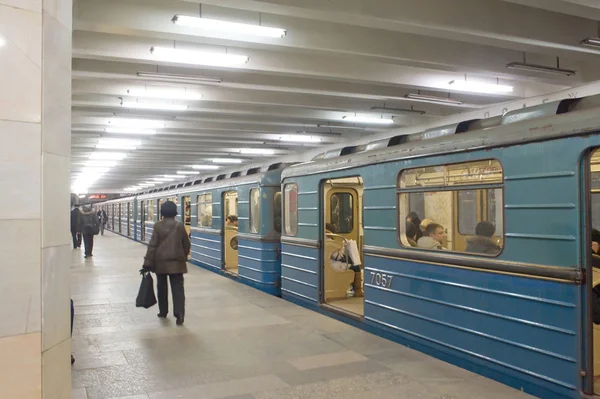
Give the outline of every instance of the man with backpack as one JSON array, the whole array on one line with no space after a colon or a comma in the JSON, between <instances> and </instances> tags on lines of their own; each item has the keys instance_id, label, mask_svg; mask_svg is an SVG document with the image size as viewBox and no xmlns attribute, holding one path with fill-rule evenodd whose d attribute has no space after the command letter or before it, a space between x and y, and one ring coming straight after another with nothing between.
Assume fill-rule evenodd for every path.
<instances>
[{"instance_id":1,"label":"man with backpack","mask_svg":"<svg viewBox=\"0 0 600 399\"><path fill-rule=\"evenodd\" d=\"M79 216L79 229L82 233L83 237L85 252L85 258L92 257L94 235L98 235L100 232L100 224L98 218L96 214L93 210L91 205L89 204L84 207Z\"/></svg>"}]
</instances>

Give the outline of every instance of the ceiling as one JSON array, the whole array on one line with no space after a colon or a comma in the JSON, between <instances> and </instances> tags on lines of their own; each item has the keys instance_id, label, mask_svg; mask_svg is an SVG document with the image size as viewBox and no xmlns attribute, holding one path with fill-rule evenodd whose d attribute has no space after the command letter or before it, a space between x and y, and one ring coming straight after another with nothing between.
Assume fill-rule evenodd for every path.
<instances>
[{"instance_id":1,"label":"ceiling","mask_svg":"<svg viewBox=\"0 0 600 399\"><path fill-rule=\"evenodd\" d=\"M174 0L74 0L72 108L72 175L74 192L120 192L135 185L155 180L156 187L181 180L177 172L194 172L193 165L219 167L214 170L198 170L199 175L181 174L189 180L287 159L291 161L320 146L346 145L354 140L408 126L430 123L440 118L518 99L546 94L600 80L600 49L579 45L582 39L599 36L600 1L592 0L232 0L178 1ZM286 29L284 37L265 37L185 26L171 22L175 14ZM513 86L511 93L471 93L448 83L464 83ZM512 61L574 70L574 76L506 68ZM226 54L248 56L246 63L230 67L205 65ZM102 157L117 150L125 158L97 169L86 164L90 157ZM179 54L187 50L216 53L198 66ZM457 100L453 103L429 103L407 98L410 93ZM394 120L389 126L367 121L349 121L353 116ZM201 81L174 79L170 74L207 78ZM181 108L171 111L127 107L152 107L158 105ZM270 154L243 154L247 149L271 150ZM132 134L145 126L156 134ZM175 49L175 54L160 55L161 48ZM226 164L222 158L240 160L242 164ZM115 139L134 140L130 148ZM293 142L299 139L316 142Z\"/></svg>"}]
</instances>

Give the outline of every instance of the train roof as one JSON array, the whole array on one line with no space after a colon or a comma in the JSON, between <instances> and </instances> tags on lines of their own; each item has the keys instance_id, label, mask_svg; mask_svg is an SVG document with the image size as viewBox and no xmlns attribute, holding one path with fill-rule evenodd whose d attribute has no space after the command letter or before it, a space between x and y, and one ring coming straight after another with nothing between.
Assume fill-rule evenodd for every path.
<instances>
[{"instance_id":1,"label":"train roof","mask_svg":"<svg viewBox=\"0 0 600 399\"><path fill-rule=\"evenodd\" d=\"M462 122L429 129L419 133L402 135L370 142L361 151L355 146L346 147L333 151L338 153L336 157L331 156L331 152L320 154L310 161L293 165L285 169L282 174L282 179L299 176L317 174L328 171L341 170L385 162L449 153L462 152L475 149L499 147L520 143L550 139L561 136L576 135L600 130L600 95L556 101L509 112L503 115L485 119L466 120Z\"/></svg>"}]
</instances>

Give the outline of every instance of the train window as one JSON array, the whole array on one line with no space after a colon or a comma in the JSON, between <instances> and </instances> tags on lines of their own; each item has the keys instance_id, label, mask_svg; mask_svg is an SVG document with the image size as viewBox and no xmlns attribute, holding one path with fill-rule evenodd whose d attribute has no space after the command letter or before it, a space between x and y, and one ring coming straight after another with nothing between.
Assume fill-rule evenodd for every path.
<instances>
[{"instance_id":1,"label":"train window","mask_svg":"<svg viewBox=\"0 0 600 399\"><path fill-rule=\"evenodd\" d=\"M153 222L155 219L155 201L153 200L149 200L147 203L147 207L146 221L148 221Z\"/></svg>"},{"instance_id":2,"label":"train window","mask_svg":"<svg viewBox=\"0 0 600 399\"><path fill-rule=\"evenodd\" d=\"M260 228L260 190L257 188L250 190L250 210L249 214L250 226L250 233L258 233Z\"/></svg>"},{"instance_id":3,"label":"train window","mask_svg":"<svg viewBox=\"0 0 600 399\"><path fill-rule=\"evenodd\" d=\"M274 204L274 228L277 233L281 233L281 219L282 215L281 202L281 198L282 196L280 191L279 191L274 194L273 202Z\"/></svg>"},{"instance_id":4,"label":"train window","mask_svg":"<svg viewBox=\"0 0 600 399\"><path fill-rule=\"evenodd\" d=\"M284 229L286 235L295 236L298 231L298 205L297 201L298 197L298 188L297 184L286 184L284 188Z\"/></svg>"},{"instance_id":5,"label":"train window","mask_svg":"<svg viewBox=\"0 0 600 399\"><path fill-rule=\"evenodd\" d=\"M331 195L330 200L330 218L331 222L336 228L336 232L339 234L347 234L353 231L354 227L353 212L353 196L349 193L336 193Z\"/></svg>"},{"instance_id":6,"label":"train window","mask_svg":"<svg viewBox=\"0 0 600 399\"><path fill-rule=\"evenodd\" d=\"M198 222L198 226L203 227L212 227L212 193L208 193L204 194L197 195Z\"/></svg>"},{"instance_id":7,"label":"train window","mask_svg":"<svg viewBox=\"0 0 600 399\"><path fill-rule=\"evenodd\" d=\"M433 250L446 250L492 256L497 256L503 249L503 173L501 164L495 160L485 160L449 165L431 166L401 171L398 182L399 240L402 246ZM410 212L416 213L421 222L420 226L410 226L405 222Z\"/></svg>"}]
</instances>

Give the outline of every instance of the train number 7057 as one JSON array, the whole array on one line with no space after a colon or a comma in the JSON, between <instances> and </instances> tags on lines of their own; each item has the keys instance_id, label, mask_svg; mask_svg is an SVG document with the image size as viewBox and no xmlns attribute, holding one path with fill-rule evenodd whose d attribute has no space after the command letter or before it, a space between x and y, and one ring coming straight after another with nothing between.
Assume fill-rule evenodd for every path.
<instances>
[{"instance_id":1,"label":"train number 7057","mask_svg":"<svg viewBox=\"0 0 600 399\"><path fill-rule=\"evenodd\" d=\"M393 277L392 275L382 274L383 273L370 272L371 276L371 282L370 280L371 285L376 284L374 285L380 286L386 288L390 288L392 284Z\"/></svg>"}]
</instances>

